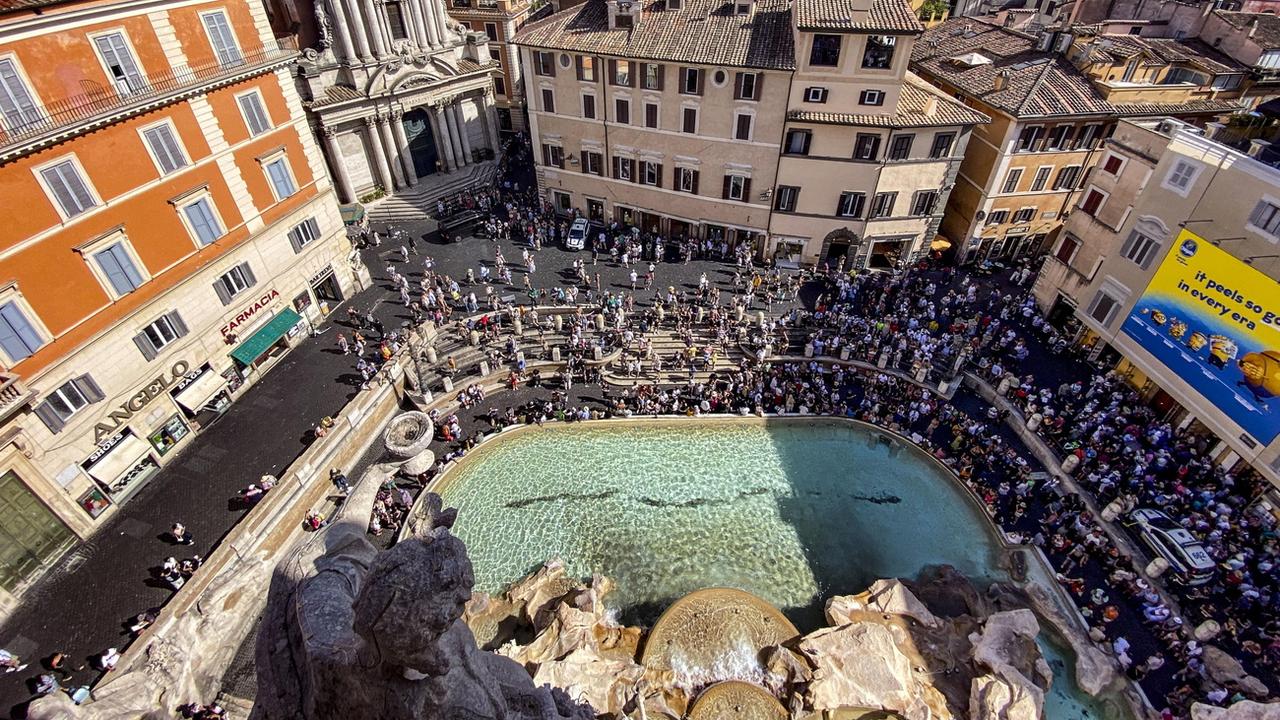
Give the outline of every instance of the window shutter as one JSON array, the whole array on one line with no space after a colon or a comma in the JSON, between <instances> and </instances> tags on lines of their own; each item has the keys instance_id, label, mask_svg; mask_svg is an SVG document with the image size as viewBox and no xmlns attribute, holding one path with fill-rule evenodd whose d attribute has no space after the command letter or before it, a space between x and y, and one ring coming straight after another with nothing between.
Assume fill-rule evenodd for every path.
<instances>
[{"instance_id":1,"label":"window shutter","mask_svg":"<svg viewBox=\"0 0 1280 720\"><path fill-rule=\"evenodd\" d=\"M246 261L239 266L246 281L246 287L251 287L257 284L257 279L250 267L250 263Z\"/></svg>"},{"instance_id":2,"label":"window shutter","mask_svg":"<svg viewBox=\"0 0 1280 720\"><path fill-rule=\"evenodd\" d=\"M837 203L837 207L834 214L838 217L844 215L843 211L846 206L846 199L851 197L849 193L842 193L838 198Z\"/></svg>"},{"instance_id":3,"label":"window shutter","mask_svg":"<svg viewBox=\"0 0 1280 720\"><path fill-rule=\"evenodd\" d=\"M750 198L751 184L751 178L747 177L743 179L742 202L751 202Z\"/></svg>"},{"instance_id":4,"label":"window shutter","mask_svg":"<svg viewBox=\"0 0 1280 720\"><path fill-rule=\"evenodd\" d=\"M698 194L699 171L693 169L692 174L692 194Z\"/></svg>"},{"instance_id":5,"label":"window shutter","mask_svg":"<svg viewBox=\"0 0 1280 720\"><path fill-rule=\"evenodd\" d=\"M65 424L48 403L45 402L35 406L34 411L37 416L48 428L53 434L57 434L64 428Z\"/></svg>"},{"instance_id":6,"label":"window shutter","mask_svg":"<svg viewBox=\"0 0 1280 720\"><path fill-rule=\"evenodd\" d=\"M723 178L722 199L729 199L730 197L731 176L727 174Z\"/></svg>"},{"instance_id":7,"label":"window shutter","mask_svg":"<svg viewBox=\"0 0 1280 720\"><path fill-rule=\"evenodd\" d=\"M661 92L664 88L664 79L665 65L658 64L657 69L657 90Z\"/></svg>"},{"instance_id":8,"label":"window shutter","mask_svg":"<svg viewBox=\"0 0 1280 720\"><path fill-rule=\"evenodd\" d=\"M630 177L633 183L639 183L639 178L637 172L636 159L627 159L626 161L628 164Z\"/></svg>"},{"instance_id":9,"label":"window shutter","mask_svg":"<svg viewBox=\"0 0 1280 720\"><path fill-rule=\"evenodd\" d=\"M1268 213L1268 205L1266 201L1259 201L1249 218L1249 224L1258 227L1264 227Z\"/></svg>"},{"instance_id":10,"label":"window shutter","mask_svg":"<svg viewBox=\"0 0 1280 720\"><path fill-rule=\"evenodd\" d=\"M620 159L617 155L612 158L612 177L616 179L620 178Z\"/></svg>"},{"instance_id":11,"label":"window shutter","mask_svg":"<svg viewBox=\"0 0 1280 720\"><path fill-rule=\"evenodd\" d=\"M655 186L659 188L663 188L663 171L664 169L662 164L655 164L656 174L656 181Z\"/></svg>"},{"instance_id":12,"label":"window shutter","mask_svg":"<svg viewBox=\"0 0 1280 720\"><path fill-rule=\"evenodd\" d=\"M581 55L577 55L575 58L576 79L580 81L585 79L584 78L583 59Z\"/></svg>"},{"instance_id":13,"label":"window shutter","mask_svg":"<svg viewBox=\"0 0 1280 720\"><path fill-rule=\"evenodd\" d=\"M143 332L133 336L133 340L144 357L145 360L150 361L156 357L157 351Z\"/></svg>"},{"instance_id":14,"label":"window shutter","mask_svg":"<svg viewBox=\"0 0 1280 720\"><path fill-rule=\"evenodd\" d=\"M176 333L179 338L183 337L189 333L189 329L176 309L167 315Z\"/></svg>"},{"instance_id":15,"label":"window shutter","mask_svg":"<svg viewBox=\"0 0 1280 720\"><path fill-rule=\"evenodd\" d=\"M803 135L803 147L802 154L807 155L809 154L810 146L812 138L812 134L806 131Z\"/></svg>"},{"instance_id":16,"label":"window shutter","mask_svg":"<svg viewBox=\"0 0 1280 720\"><path fill-rule=\"evenodd\" d=\"M762 88L764 77L764 73L762 72L755 73L754 94L753 99L760 100L763 98L762 92Z\"/></svg>"},{"instance_id":17,"label":"window shutter","mask_svg":"<svg viewBox=\"0 0 1280 720\"><path fill-rule=\"evenodd\" d=\"M1133 230L1123 244L1120 253L1122 257L1128 257L1137 240L1139 233L1135 230Z\"/></svg>"},{"instance_id":18,"label":"window shutter","mask_svg":"<svg viewBox=\"0 0 1280 720\"><path fill-rule=\"evenodd\" d=\"M84 374L72 380L88 402L93 403L100 402L105 398L105 394L89 374Z\"/></svg>"},{"instance_id":19,"label":"window shutter","mask_svg":"<svg viewBox=\"0 0 1280 720\"><path fill-rule=\"evenodd\" d=\"M550 152L550 146L545 143L542 146L543 165L549 166L551 165Z\"/></svg>"},{"instance_id":20,"label":"window shutter","mask_svg":"<svg viewBox=\"0 0 1280 720\"><path fill-rule=\"evenodd\" d=\"M288 239L295 254L300 253L302 249L301 235L298 228L294 228L287 233Z\"/></svg>"},{"instance_id":21,"label":"window shutter","mask_svg":"<svg viewBox=\"0 0 1280 720\"><path fill-rule=\"evenodd\" d=\"M229 290L219 277L212 285L216 294L223 306L229 305L231 298Z\"/></svg>"},{"instance_id":22,"label":"window shutter","mask_svg":"<svg viewBox=\"0 0 1280 720\"><path fill-rule=\"evenodd\" d=\"M700 96L703 95L704 87L704 81L705 71L701 69L696 69L696 89L695 94Z\"/></svg>"},{"instance_id":23,"label":"window shutter","mask_svg":"<svg viewBox=\"0 0 1280 720\"><path fill-rule=\"evenodd\" d=\"M556 76L557 68L556 58L554 53L546 53L548 60L547 65L550 70L549 76L554 78Z\"/></svg>"},{"instance_id":24,"label":"window shutter","mask_svg":"<svg viewBox=\"0 0 1280 720\"><path fill-rule=\"evenodd\" d=\"M742 89L745 73L739 72L735 74L734 93L734 99L739 100L743 98Z\"/></svg>"},{"instance_id":25,"label":"window shutter","mask_svg":"<svg viewBox=\"0 0 1280 720\"><path fill-rule=\"evenodd\" d=\"M608 74L607 83L611 85L616 84L617 72L617 61L611 58L608 62Z\"/></svg>"}]
</instances>

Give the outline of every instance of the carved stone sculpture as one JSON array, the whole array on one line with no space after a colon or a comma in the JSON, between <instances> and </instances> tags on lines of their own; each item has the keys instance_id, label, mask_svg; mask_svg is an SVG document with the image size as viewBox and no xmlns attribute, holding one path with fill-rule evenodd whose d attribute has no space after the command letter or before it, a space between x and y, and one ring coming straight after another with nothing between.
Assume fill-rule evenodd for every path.
<instances>
[{"instance_id":1,"label":"carved stone sculpture","mask_svg":"<svg viewBox=\"0 0 1280 720\"><path fill-rule=\"evenodd\" d=\"M329 49L333 43L333 33L331 21L327 10L323 1L316 2L314 12L319 46L322 50Z\"/></svg>"},{"instance_id":2,"label":"carved stone sculpture","mask_svg":"<svg viewBox=\"0 0 1280 720\"><path fill-rule=\"evenodd\" d=\"M558 689L537 686L517 662L479 649L471 632L461 618L475 580L463 543L449 532L457 511L442 509L442 500L433 494L426 499L426 521L418 526L417 533L380 554L367 540L363 527L352 523L332 526L324 539L327 551L315 564L315 573L294 583L276 578L258 640L258 691L254 715L261 718L304 718L320 720L368 717L389 720L589 720L595 716L590 707L576 703Z\"/></svg>"}]
</instances>

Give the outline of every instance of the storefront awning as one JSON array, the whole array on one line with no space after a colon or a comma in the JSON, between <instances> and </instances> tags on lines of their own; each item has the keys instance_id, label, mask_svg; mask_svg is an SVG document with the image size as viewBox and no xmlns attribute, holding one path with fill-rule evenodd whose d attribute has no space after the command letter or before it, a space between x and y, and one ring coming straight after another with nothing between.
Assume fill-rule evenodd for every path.
<instances>
[{"instance_id":1,"label":"storefront awning","mask_svg":"<svg viewBox=\"0 0 1280 720\"><path fill-rule=\"evenodd\" d=\"M226 379L209 369L174 396L175 401L184 408L193 413L197 412L207 404L212 398L226 387Z\"/></svg>"},{"instance_id":2,"label":"storefront awning","mask_svg":"<svg viewBox=\"0 0 1280 720\"><path fill-rule=\"evenodd\" d=\"M230 356L245 366L251 365L255 361L303 318L292 310L285 308L279 313L231 352Z\"/></svg>"},{"instance_id":3,"label":"storefront awning","mask_svg":"<svg viewBox=\"0 0 1280 720\"><path fill-rule=\"evenodd\" d=\"M134 467L142 457L150 452L150 446L133 434L126 434L119 443L87 470L90 475L108 486L112 485L116 480Z\"/></svg>"}]
</instances>

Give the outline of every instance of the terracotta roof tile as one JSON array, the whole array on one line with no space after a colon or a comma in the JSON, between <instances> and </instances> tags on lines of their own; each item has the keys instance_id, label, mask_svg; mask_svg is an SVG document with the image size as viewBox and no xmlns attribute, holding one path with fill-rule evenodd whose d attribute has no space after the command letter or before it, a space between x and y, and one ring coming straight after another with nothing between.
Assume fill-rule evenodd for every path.
<instances>
[{"instance_id":1,"label":"terracotta roof tile","mask_svg":"<svg viewBox=\"0 0 1280 720\"><path fill-rule=\"evenodd\" d=\"M1214 14L1230 25L1247 33L1250 27L1250 22L1256 21L1257 27L1252 41L1264 50L1280 48L1280 16L1269 13L1238 12L1218 10Z\"/></svg>"},{"instance_id":2,"label":"terracotta roof tile","mask_svg":"<svg viewBox=\"0 0 1280 720\"><path fill-rule=\"evenodd\" d=\"M632 30L609 29L605 0L589 0L584 4L567 9L527 25L514 37L518 45L640 59L785 70L794 69L794 45L787 0L757 0L752 15L735 15L729 0L686 0L680 10L670 10L655 0L644 5L639 25Z\"/></svg>"},{"instance_id":3,"label":"terracotta roof tile","mask_svg":"<svg viewBox=\"0 0 1280 720\"><path fill-rule=\"evenodd\" d=\"M991 122L987 116L940 92L912 73L908 73L900 97L896 113L892 115L867 115L793 110L787 114L791 120L865 127L884 127L901 128L972 125ZM933 114L928 114L927 109L931 99L936 101Z\"/></svg>"},{"instance_id":4,"label":"terracotta roof tile","mask_svg":"<svg viewBox=\"0 0 1280 720\"><path fill-rule=\"evenodd\" d=\"M855 11L851 0L795 0L796 24L802 30L863 31L916 34L924 29L906 0L872 0L870 10L863 12Z\"/></svg>"}]
</instances>

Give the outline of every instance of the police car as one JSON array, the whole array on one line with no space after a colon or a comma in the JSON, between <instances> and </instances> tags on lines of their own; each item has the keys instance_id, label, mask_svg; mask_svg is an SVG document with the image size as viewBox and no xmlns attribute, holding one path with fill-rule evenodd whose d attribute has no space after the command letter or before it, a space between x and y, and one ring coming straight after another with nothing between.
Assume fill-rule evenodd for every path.
<instances>
[{"instance_id":1,"label":"police car","mask_svg":"<svg viewBox=\"0 0 1280 720\"><path fill-rule=\"evenodd\" d=\"M1193 535L1162 512L1154 509L1136 509L1131 513L1129 525L1136 528L1143 541L1158 555L1168 561L1178 580L1184 584L1192 586L1201 585L1211 581L1216 565L1201 543Z\"/></svg>"},{"instance_id":2,"label":"police car","mask_svg":"<svg viewBox=\"0 0 1280 720\"><path fill-rule=\"evenodd\" d=\"M588 221L584 218L577 218L572 224L564 240L564 245L566 250L582 250L585 246L586 239L589 229Z\"/></svg>"}]
</instances>

